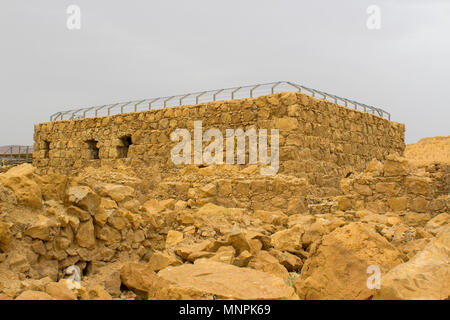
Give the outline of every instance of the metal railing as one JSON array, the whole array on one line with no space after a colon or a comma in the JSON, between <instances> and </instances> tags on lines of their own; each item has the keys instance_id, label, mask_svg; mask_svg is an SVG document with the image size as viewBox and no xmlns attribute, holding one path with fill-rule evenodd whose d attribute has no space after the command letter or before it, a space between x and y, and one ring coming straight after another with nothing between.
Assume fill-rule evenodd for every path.
<instances>
[{"instance_id":1,"label":"metal railing","mask_svg":"<svg viewBox=\"0 0 450 320\"><path fill-rule=\"evenodd\" d=\"M50 116L50 121L67 120L77 119L91 117L107 116L122 113L158 109L175 106L190 105L208 102L239 99L246 98L253 98L265 95L288 91L297 91L306 93L311 96L325 99L349 108L371 113L381 117L385 117L390 120L390 114L382 109L331 94L315 89L310 88L287 81L279 81L270 83L253 85L206 91L163 97L125 102L105 105L101 106L76 109L58 112Z\"/></svg>"},{"instance_id":2,"label":"metal railing","mask_svg":"<svg viewBox=\"0 0 450 320\"><path fill-rule=\"evenodd\" d=\"M10 146L9 148L9 152L7 153L0 153L0 165L5 164L12 165L10 164L30 163L32 162L33 148L30 146Z\"/></svg>"}]
</instances>

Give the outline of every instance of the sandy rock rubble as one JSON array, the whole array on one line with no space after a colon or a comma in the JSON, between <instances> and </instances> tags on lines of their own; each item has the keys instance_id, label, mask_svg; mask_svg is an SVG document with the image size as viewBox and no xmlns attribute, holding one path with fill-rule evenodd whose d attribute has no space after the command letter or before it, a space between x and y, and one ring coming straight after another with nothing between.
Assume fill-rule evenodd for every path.
<instances>
[{"instance_id":1,"label":"sandy rock rubble","mask_svg":"<svg viewBox=\"0 0 450 320\"><path fill-rule=\"evenodd\" d=\"M441 163L418 167L401 157L392 154L385 162L371 161L364 172L356 172L341 180L341 195L317 198L309 195L304 181L279 177L278 187L297 183L301 205L292 205L289 210L271 210L252 205L226 206L214 185L203 184L178 198L157 188L158 193L148 192L147 184L132 170L104 167L83 169L76 177L56 174L38 175L33 167L27 164L15 167L0 176L0 299L34 300L143 299L449 299L450 292L449 273L450 244L448 238L450 233L449 222L448 167ZM369 288L367 268L374 265L381 269L381 288ZM245 173L233 172L228 178L243 174L250 190L261 181L246 169ZM79 268L79 281L66 270Z\"/></svg>"}]
</instances>

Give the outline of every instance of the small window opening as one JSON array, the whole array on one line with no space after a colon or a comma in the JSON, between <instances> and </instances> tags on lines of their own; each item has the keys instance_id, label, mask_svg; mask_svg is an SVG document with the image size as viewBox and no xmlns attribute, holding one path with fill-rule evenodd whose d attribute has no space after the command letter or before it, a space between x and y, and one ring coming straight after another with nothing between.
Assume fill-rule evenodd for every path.
<instances>
[{"instance_id":1,"label":"small window opening","mask_svg":"<svg viewBox=\"0 0 450 320\"><path fill-rule=\"evenodd\" d=\"M85 142L87 143L90 153L90 158L93 159L99 159L99 148L97 147L98 141L94 140L89 140Z\"/></svg>"},{"instance_id":2,"label":"small window opening","mask_svg":"<svg viewBox=\"0 0 450 320\"><path fill-rule=\"evenodd\" d=\"M48 159L49 158L50 142L48 141L43 141L43 148L44 154L44 158Z\"/></svg>"},{"instance_id":3,"label":"small window opening","mask_svg":"<svg viewBox=\"0 0 450 320\"><path fill-rule=\"evenodd\" d=\"M121 142L121 146L117 147L118 153L118 157L121 158L127 158L128 156L129 148L131 144L132 146L132 140L131 136L128 135L120 138Z\"/></svg>"}]
</instances>

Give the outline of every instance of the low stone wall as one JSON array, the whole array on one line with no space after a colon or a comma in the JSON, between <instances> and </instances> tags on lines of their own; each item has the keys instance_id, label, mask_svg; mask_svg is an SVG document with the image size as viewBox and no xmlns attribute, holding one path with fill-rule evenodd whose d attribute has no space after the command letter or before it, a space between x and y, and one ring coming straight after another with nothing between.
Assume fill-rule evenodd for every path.
<instances>
[{"instance_id":1,"label":"low stone wall","mask_svg":"<svg viewBox=\"0 0 450 320\"><path fill-rule=\"evenodd\" d=\"M193 165L183 170L181 176L177 178L167 179L159 183L154 196L161 199L169 198L186 201L190 207L200 207L207 203L230 207L242 208L250 210L270 210L274 211L281 210L289 214L293 214L306 211L307 203L307 195L311 193L310 187L305 179L282 175L266 176L260 175L258 167L252 166L239 171L235 166L211 166L199 169Z\"/></svg>"},{"instance_id":2,"label":"low stone wall","mask_svg":"<svg viewBox=\"0 0 450 320\"><path fill-rule=\"evenodd\" d=\"M375 213L395 213L402 214L413 220L410 224L426 222L438 214L448 212L450 207L449 186L449 166L445 164L435 164L418 169L412 166L405 158L390 155L384 163L379 162L375 160L370 162L365 172L341 181L341 188L344 195L338 198L339 209L343 211L367 209Z\"/></svg>"},{"instance_id":3,"label":"low stone wall","mask_svg":"<svg viewBox=\"0 0 450 320\"><path fill-rule=\"evenodd\" d=\"M337 194L340 179L350 172L364 169L368 161L375 158L381 160L391 153L403 154L404 148L404 124L392 122L377 116L343 107L325 100L316 99L301 93L286 92L261 97L238 100L213 102L190 106L184 106L111 116L44 123L35 126L33 163L41 173L71 173L87 166L117 165L123 162L140 166L156 166L162 177L177 177L185 166L174 166L170 156L172 148L179 142L172 142L170 138L172 132L178 128L187 128L192 134L194 121L202 120L203 129L216 128L220 130L225 138L225 129L267 129L270 134L271 129L279 129L280 166L278 173L307 179L308 183L322 188L325 194Z\"/></svg>"}]
</instances>

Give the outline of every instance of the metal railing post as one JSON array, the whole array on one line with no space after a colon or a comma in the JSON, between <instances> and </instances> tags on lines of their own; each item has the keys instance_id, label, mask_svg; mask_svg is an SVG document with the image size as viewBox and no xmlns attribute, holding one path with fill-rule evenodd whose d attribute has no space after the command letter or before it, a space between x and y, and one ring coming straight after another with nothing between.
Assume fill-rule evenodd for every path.
<instances>
[{"instance_id":1,"label":"metal railing post","mask_svg":"<svg viewBox=\"0 0 450 320\"><path fill-rule=\"evenodd\" d=\"M163 100L163 107L166 108L169 101L176 98L179 99L179 105L183 105L184 100L190 96L195 96L196 105L200 103L200 98L207 94L212 94L205 102L218 100L218 95L226 91L230 91L232 100L236 99L236 94L242 89L249 89L249 91L246 90L244 97L254 98L257 89L266 90L267 94L274 94L277 87L283 85L283 90L290 91L294 88L301 92L305 91L314 98L318 95L322 96L325 100L333 102L337 105L340 100L346 108L353 103L355 111L360 107L365 112L370 112L383 118L390 120L390 114L384 110L348 99L344 98L318 90L310 88L287 81L280 81L270 83L251 85L253 86L244 86L193 93L172 96L141 100L137 102L133 101L113 104L96 107L92 107L55 113L50 116L50 121L54 121L63 120L67 114L72 113L70 119L73 119L78 113L82 112L82 117L86 118L89 111L95 110L95 117L97 117L100 111L107 107L108 116L112 115L112 110L116 107L120 105L120 113L124 113L125 107L134 103L134 112L137 112L139 104L148 103L149 110L152 110L153 104L160 100ZM222 99L227 99L228 92ZM288 88L289 86L293 88L285 89L284 87Z\"/></svg>"}]
</instances>

